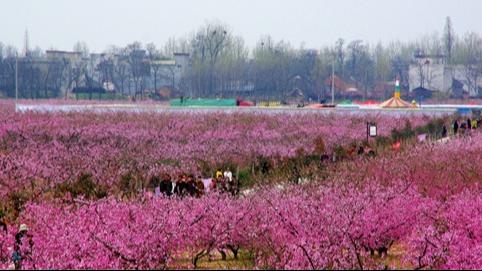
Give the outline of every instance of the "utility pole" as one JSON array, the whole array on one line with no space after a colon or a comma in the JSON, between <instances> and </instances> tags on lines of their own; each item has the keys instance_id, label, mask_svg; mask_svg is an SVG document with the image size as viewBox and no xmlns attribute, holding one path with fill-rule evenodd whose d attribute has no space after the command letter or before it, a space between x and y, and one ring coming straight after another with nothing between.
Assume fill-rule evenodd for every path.
<instances>
[{"instance_id":1,"label":"utility pole","mask_svg":"<svg viewBox=\"0 0 482 271\"><path fill-rule=\"evenodd\" d=\"M332 65L332 73L331 80L332 78L331 87L332 100L331 104L333 105L335 104L334 101L334 58L333 56Z\"/></svg>"},{"instance_id":2,"label":"utility pole","mask_svg":"<svg viewBox=\"0 0 482 271\"><path fill-rule=\"evenodd\" d=\"M15 112L18 112L18 55L16 55L16 59L15 72Z\"/></svg>"}]
</instances>

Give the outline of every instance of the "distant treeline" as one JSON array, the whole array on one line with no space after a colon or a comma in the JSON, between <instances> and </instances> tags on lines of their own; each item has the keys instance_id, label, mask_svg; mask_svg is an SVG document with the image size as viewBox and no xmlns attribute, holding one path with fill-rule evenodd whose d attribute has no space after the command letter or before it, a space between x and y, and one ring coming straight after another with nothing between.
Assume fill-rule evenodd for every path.
<instances>
[{"instance_id":1,"label":"distant treeline","mask_svg":"<svg viewBox=\"0 0 482 271\"><path fill-rule=\"evenodd\" d=\"M154 95L160 88L169 88L172 95L196 97L227 97L240 96L285 98L294 90L302 90L305 99L322 99L330 95L330 79L333 63L336 76L360 89L364 98L375 96L373 89L377 83L391 81L399 76L402 86L408 85L408 67L424 56L436 56L441 63L463 65L476 78L482 74L482 38L478 33L469 32L459 36L454 31L448 16L442 34L427 35L415 41L369 44L361 40L347 41L341 38L333 44L311 49L293 47L289 42L275 40L269 36L262 37L253 48L249 48L242 37L234 33L227 25L217 22L207 22L191 34L181 38L172 38L163 44L133 42L125 47L111 46L94 59L85 41L74 44L73 51L79 52L83 60L78 63L67 59L51 61L42 49L22 50L0 43L0 97L13 97L15 93L15 55L22 56L19 63L19 81L20 97L31 98L62 97L72 95L74 87L97 87L107 88L119 95ZM189 59L182 68L176 64L169 64L167 60L172 60L174 53L189 54Z\"/></svg>"}]
</instances>

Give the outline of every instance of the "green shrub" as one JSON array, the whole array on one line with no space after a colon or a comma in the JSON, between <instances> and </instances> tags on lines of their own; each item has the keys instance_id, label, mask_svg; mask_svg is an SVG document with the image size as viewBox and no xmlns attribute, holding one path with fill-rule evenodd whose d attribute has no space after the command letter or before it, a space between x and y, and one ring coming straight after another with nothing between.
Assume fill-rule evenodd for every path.
<instances>
[{"instance_id":1,"label":"green shrub","mask_svg":"<svg viewBox=\"0 0 482 271\"><path fill-rule=\"evenodd\" d=\"M380 146L385 146L391 144L391 141L389 137L383 136L377 136L375 139L375 143L376 145L382 147Z\"/></svg>"},{"instance_id":2,"label":"green shrub","mask_svg":"<svg viewBox=\"0 0 482 271\"><path fill-rule=\"evenodd\" d=\"M245 167L247 168L240 169L237 177L239 182L240 188L245 188L250 187L254 185L254 180L252 177L251 173L251 169L249 167Z\"/></svg>"},{"instance_id":3,"label":"green shrub","mask_svg":"<svg viewBox=\"0 0 482 271\"><path fill-rule=\"evenodd\" d=\"M31 195L24 189L15 191L9 193L3 206L2 207L5 211L4 215L9 217L12 220L14 220L19 216L23 209L25 204L27 203L30 198Z\"/></svg>"},{"instance_id":4,"label":"green shrub","mask_svg":"<svg viewBox=\"0 0 482 271\"><path fill-rule=\"evenodd\" d=\"M400 130L394 129L391 131L391 136L393 141L396 141L408 139L414 136L415 136L416 133L412 128L411 124L409 120L407 120L403 129Z\"/></svg>"},{"instance_id":5,"label":"green shrub","mask_svg":"<svg viewBox=\"0 0 482 271\"><path fill-rule=\"evenodd\" d=\"M343 146L339 145L335 145L333 149L333 151L335 154L337 158L338 159L342 159L347 157L347 152L345 148Z\"/></svg>"},{"instance_id":6,"label":"green shrub","mask_svg":"<svg viewBox=\"0 0 482 271\"><path fill-rule=\"evenodd\" d=\"M59 198L64 196L66 193L70 193L73 198L78 198L76 197L82 196L88 199L98 199L106 197L108 193L106 188L96 183L92 179L92 175L89 173L82 173L75 181L71 182L67 182L57 185L54 191L54 195Z\"/></svg>"},{"instance_id":7,"label":"green shrub","mask_svg":"<svg viewBox=\"0 0 482 271\"><path fill-rule=\"evenodd\" d=\"M315 148L314 150L314 154L316 155L320 155L325 153L326 151L325 143L322 137L320 136L318 136L314 141Z\"/></svg>"},{"instance_id":8,"label":"green shrub","mask_svg":"<svg viewBox=\"0 0 482 271\"><path fill-rule=\"evenodd\" d=\"M268 174L271 169L273 168L273 164L271 160L271 159L268 158L263 156L259 156L257 160L257 164L255 166L255 171L264 174Z\"/></svg>"}]
</instances>

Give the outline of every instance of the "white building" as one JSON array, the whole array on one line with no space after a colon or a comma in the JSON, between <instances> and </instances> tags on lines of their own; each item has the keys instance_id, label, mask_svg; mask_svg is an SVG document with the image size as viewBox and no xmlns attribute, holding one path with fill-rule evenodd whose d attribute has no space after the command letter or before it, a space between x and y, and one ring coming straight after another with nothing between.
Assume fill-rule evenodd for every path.
<instances>
[{"instance_id":1,"label":"white building","mask_svg":"<svg viewBox=\"0 0 482 271\"><path fill-rule=\"evenodd\" d=\"M481 86L482 76L478 75L473 68L463 65L433 64L428 59L420 62L417 64L413 64L409 66L409 79L410 93L414 89L420 87L449 94L454 95L456 91L461 89L455 89L453 87L460 88L472 97L478 96L480 92L479 90Z\"/></svg>"}]
</instances>

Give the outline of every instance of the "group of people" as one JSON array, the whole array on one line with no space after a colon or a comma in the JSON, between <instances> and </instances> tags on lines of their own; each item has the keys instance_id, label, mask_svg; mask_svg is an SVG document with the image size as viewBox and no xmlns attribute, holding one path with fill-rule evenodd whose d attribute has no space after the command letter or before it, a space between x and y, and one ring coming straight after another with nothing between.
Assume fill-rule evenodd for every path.
<instances>
[{"instance_id":1,"label":"group of people","mask_svg":"<svg viewBox=\"0 0 482 271\"><path fill-rule=\"evenodd\" d=\"M452 124L452 130L454 135L467 133L467 131L474 130L479 128L481 124L482 118L477 119L475 118L472 119L468 118L465 120L457 119L456 118ZM447 133L445 125L443 128L442 134L445 130L445 134Z\"/></svg>"},{"instance_id":2,"label":"group of people","mask_svg":"<svg viewBox=\"0 0 482 271\"><path fill-rule=\"evenodd\" d=\"M200 176L195 177L193 174L182 174L175 178L166 173L160 177L156 176L152 177L150 184L151 192L157 196L161 194L168 196L174 195L182 197L188 196L199 197L210 191L228 192L235 196L239 191L239 184L229 169L222 172L220 168L215 172L215 177L211 178L203 178Z\"/></svg>"},{"instance_id":3,"label":"group of people","mask_svg":"<svg viewBox=\"0 0 482 271\"><path fill-rule=\"evenodd\" d=\"M352 147L348 149L348 155L351 156L355 155L355 154L359 156L367 155L368 156L375 156L375 152L369 145L365 145L365 146L362 144L358 145L357 143L357 145L353 145Z\"/></svg>"}]
</instances>

